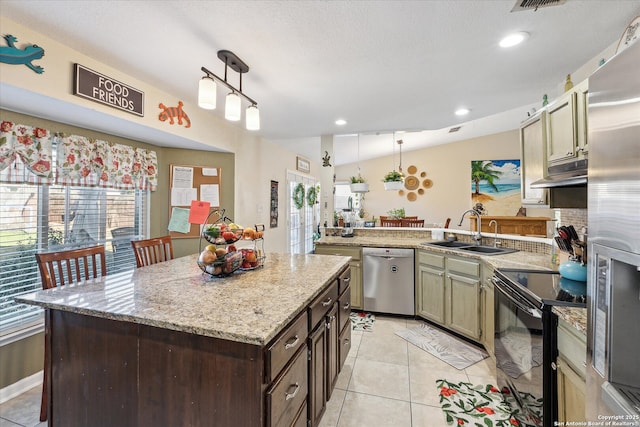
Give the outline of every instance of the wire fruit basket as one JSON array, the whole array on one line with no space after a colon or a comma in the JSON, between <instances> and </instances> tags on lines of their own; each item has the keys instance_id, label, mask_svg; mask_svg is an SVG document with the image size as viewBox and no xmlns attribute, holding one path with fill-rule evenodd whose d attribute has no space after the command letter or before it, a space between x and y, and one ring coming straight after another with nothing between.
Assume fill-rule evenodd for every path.
<instances>
[{"instance_id":1,"label":"wire fruit basket","mask_svg":"<svg viewBox=\"0 0 640 427\"><path fill-rule=\"evenodd\" d=\"M263 266L265 261L264 248L264 224L257 224L252 227L243 228L224 215L224 209L211 212L208 216L200 236L199 247L200 254L198 258L197 263L201 270L210 277L226 277L238 271L254 270ZM219 217L214 224L207 224L210 217L215 214ZM208 242L203 249L203 241Z\"/></svg>"}]
</instances>

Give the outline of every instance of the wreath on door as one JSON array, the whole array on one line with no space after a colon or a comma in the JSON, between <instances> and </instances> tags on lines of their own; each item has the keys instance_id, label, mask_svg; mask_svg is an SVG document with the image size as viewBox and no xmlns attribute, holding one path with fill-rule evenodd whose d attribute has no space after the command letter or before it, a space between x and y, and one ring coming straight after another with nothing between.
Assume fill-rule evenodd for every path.
<instances>
[{"instance_id":1,"label":"wreath on door","mask_svg":"<svg viewBox=\"0 0 640 427\"><path fill-rule=\"evenodd\" d=\"M317 198L317 194L315 186L311 186L307 191L307 202L308 206L313 207L316 202Z\"/></svg>"},{"instance_id":2,"label":"wreath on door","mask_svg":"<svg viewBox=\"0 0 640 427\"><path fill-rule=\"evenodd\" d=\"M294 204L297 209L301 209L304 203L305 193L304 185L302 183L298 183L300 184L297 184L293 191L292 197L293 199Z\"/></svg>"}]
</instances>

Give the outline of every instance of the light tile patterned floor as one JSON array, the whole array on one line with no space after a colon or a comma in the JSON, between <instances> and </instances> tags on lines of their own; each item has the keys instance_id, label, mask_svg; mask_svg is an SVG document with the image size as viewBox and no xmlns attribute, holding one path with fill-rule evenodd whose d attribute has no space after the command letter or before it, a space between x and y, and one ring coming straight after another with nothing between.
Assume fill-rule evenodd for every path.
<instances>
[{"instance_id":1,"label":"light tile patterned floor","mask_svg":"<svg viewBox=\"0 0 640 427\"><path fill-rule=\"evenodd\" d=\"M488 358L460 371L395 335L395 331L423 323L417 320L377 315L372 332L352 332L352 347L319 427L349 427L353 426L400 427L449 427L440 408L438 393L435 383L436 379L443 378L453 381L469 381L475 383L489 382L495 384L495 367L492 359Z\"/></svg>"},{"instance_id":2,"label":"light tile patterned floor","mask_svg":"<svg viewBox=\"0 0 640 427\"><path fill-rule=\"evenodd\" d=\"M469 381L473 383L495 382L495 369L490 358L477 363L462 371L456 369L395 335L394 331L418 324L417 320L378 315L372 332L352 332L352 348L338 379L336 387L321 422L320 427L345 427L369 425L379 427L447 427L439 403L435 380L439 378L445 378L452 381ZM38 386L0 406L0 427L41 427L47 424L38 422L41 386Z\"/></svg>"}]
</instances>

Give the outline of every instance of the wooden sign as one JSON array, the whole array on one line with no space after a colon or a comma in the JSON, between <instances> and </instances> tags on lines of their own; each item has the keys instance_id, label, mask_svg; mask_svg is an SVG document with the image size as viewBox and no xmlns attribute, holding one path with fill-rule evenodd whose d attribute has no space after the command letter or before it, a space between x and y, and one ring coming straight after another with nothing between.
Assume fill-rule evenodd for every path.
<instances>
[{"instance_id":1,"label":"wooden sign","mask_svg":"<svg viewBox=\"0 0 640 427\"><path fill-rule=\"evenodd\" d=\"M88 99L140 116L144 116L144 92L101 74L85 67L79 64L74 64L74 79L73 94Z\"/></svg>"}]
</instances>

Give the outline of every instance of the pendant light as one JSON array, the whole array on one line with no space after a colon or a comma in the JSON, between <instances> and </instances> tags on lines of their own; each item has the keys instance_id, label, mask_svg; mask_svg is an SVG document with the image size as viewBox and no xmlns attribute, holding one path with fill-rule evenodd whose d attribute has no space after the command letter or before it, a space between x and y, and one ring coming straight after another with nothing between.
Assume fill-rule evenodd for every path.
<instances>
[{"instance_id":1,"label":"pendant light","mask_svg":"<svg viewBox=\"0 0 640 427\"><path fill-rule=\"evenodd\" d=\"M226 97L225 108L225 119L232 121L239 121L241 117L241 100L239 96L234 92L230 92Z\"/></svg>"},{"instance_id":2,"label":"pendant light","mask_svg":"<svg viewBox=\"0 0 640 427\"><path fill-rule=\"evenodd\" d=\"M225 63L225 69L224 78L220 78L215 74L204 67L200 68L206 75L199 81L198 98L198 103L199 107L212 110L216 108L216 82L225 86L232 91L226 96L225 105L225 119L232 121L240 121L242 114L242 97L251 104L246 111L246 130L260 130L260 124L259 111L257 106L257 102L242 92L242 74L249 72L249 67L238 57L233 52L226 50L220 50L217 54L218 58ZM229 67L239 74L239 86L238 90L227 81L227 73Z\"/></svg>"},{"instance_id":3,"label":"pendant light","mask_svg":"<svg viewBox=\"0 0 640 427\"><path fill-rule=\"evenodd\" d=\"M350 185L350 191L353 193L365 193L369 191L369 184L364 182L352 182ZM358 181L363 181L365 180L361 177L359 160L360 146L360 133L357 136L357 145L358 173L356 177L353 177Z\"/></svg>"},{"instance_id":4,"label":"pendant light","mask_svg":"<svg viewBox=\"0 0 640 427\"><path fill-rule=\"evenodd\" d=\"M246 130L260 130L260 120L259 111L256 105L254 104L248 107L245 112L246 118Z\"/></svg>"},{"instance_id":5,"label":"pendant light","mask_svg":"<svg viewBox=\"0 0 640 427\"><path fill-rule=\"evenodd\" d=\"M216 108L217 100L217 87L214 80L207 76L206 76L201 79L199 83L198 100L198 107L209 110L213 110Z\"/></svg>"}]
</instances>

